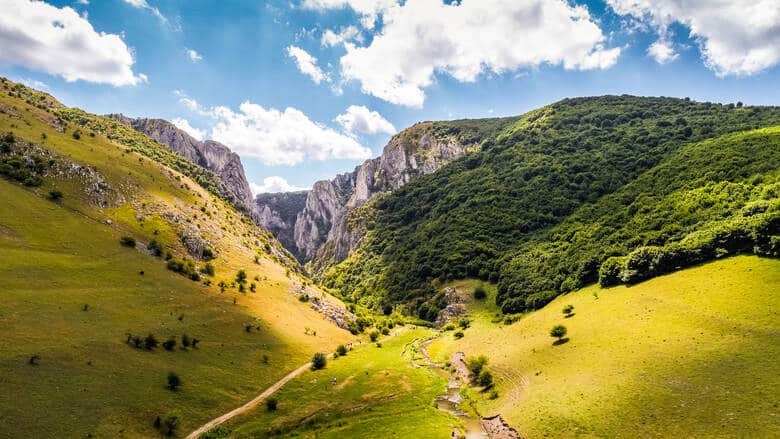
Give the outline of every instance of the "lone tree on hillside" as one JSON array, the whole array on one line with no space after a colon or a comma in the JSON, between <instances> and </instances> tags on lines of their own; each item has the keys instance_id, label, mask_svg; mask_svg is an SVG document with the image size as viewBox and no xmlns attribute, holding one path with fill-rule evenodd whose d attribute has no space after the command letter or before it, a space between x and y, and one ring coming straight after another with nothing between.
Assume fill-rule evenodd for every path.
<instances>
[{"instance_id":1,"label":"lone tree on hillside","mask_svg":"<svg viewBox=\"0 0 780 439\"><path fill-rule=\"evenodd\" d=\"M475 380L477 379L482 371L489 361L487 357L483 355L481 355L474 357L469 357L466 362L466 365Z\"/></svg>"},{"instance_id":2,"label":"lone tree on hillside","mask_svg":"<svg viewBox=\"0 0 780 439\"><path fill-rule=\"evenodd\" d=\"M571 317L573 314L574 306L570 304L564 307L562 311L566 318Z\"/></svg>"},{"instance_id":3,"label":"lone tree on hillside","mask_svg":"<svg viewBox=\"0 0 780 439\"><path fill-rule=\"evenodd\" d=\"M169 372L168 376L167 377L167 388L170 390L175 391L180 387L182 383L180 378L177 374L173 372Z\"/></svg>"},{"instance_id":4,"label":"lone tree on hillside","mask_svg":"<svg viewBox=\"0 0 780 439\"><path fill-rule=\"evenodd\" d=\"M475 288L473 295L476 300L481 300L486 298L487 294L485 288L481 285L480 285Z\"/></svg>"},{"instance_id":5,"label":"lone tree on hillside","mask_svg":"<svg viewBox=\"0 0 780 439\"><path fill-rule=\"evenodd\" d=\"M327 354L318 352L319 353L315 353L312 359L312 363L311 368L313 370L317 370L322 369L326 366L327 360L326 355Z\"/></svg>"},{"instance_id":6,"label":"lone tree on hillside","mask_svg":"<svg viewBox=\"0 0 780 439\"><path fill-rule=\"evenodd\" d=\"M487 370L483 369L480 373L477 379L477 384L483 387L488 388L492 386L493 384L493 377L491 373Z\"/></svg>"},{"instance_id":7,"label":"lone tree on hillside","mask_svg":"<svg viewBox=\"0 0 780 439\"><path fill-rule=\"evenodd\" d=\"M240 285L242 285L246 283L247 278L247 274L245 270L242 269L237 272L236 277L236 282Z\"/></svg>"},{"instance_id":8,"label":"lone tree on hillside","mask_svg":"<svg viewBox=\"0 0 780 439\"><path fill-rule=\"evenodd\" d=\"M561 343L563 338L567 333L567 329L565 326L561 325L557 325L552 328L550 332L550 336L559 339L555 342L557 343Z\"/></svg>"},{"instance_id":9,"label":"lone tree on hillside","mask_svg":"<svg viewBox=\"0 0 780 439\"><path fill-rule=\"evenodd\" d=\"M339 345L336 349L336 354L340 356L344 356L347 355L347 351L346 346L342 344L343 345Z\"/></svg>"},{"instance_id":10,"label":"lone tree on hillside","mask_svg":"<svg viewBox=\"0 0 780 439\"><path fill-rule=\"evenodd\" d=\"M278 403L277 399L273 398L269 398L266 402L266 407L267 411L276 411Z\"/></svg>"}]
</instances>

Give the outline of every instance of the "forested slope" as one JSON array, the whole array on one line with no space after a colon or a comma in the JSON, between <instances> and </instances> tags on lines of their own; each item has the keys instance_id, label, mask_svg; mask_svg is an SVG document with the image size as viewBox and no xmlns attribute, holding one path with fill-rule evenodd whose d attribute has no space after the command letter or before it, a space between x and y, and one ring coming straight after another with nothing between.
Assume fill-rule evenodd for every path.
<instances>
[{"instance_id":1,"label":"forested slope","mask_svg":"<svg viewBox=\"0 0 780 439\"><path fill-rule=\"evenodd\" d=\"M710 138L780 124L779 108L691 102L686 99L607 96L590 98L567 99L526 114L476 151L375 201L369 213L363 212L369 231L361 246L350 258L327 273L323 282L347 298L378 309L401 303L424 318L432 319L443 303L435 297L437 284L451 279L475 277L501 282L500 302L507 312L539 307L559 293L596 281L601 264L608 256L623 255L639 247L680 240L720 214L722 220L760 197L768 199L755 208L769 213L777 167L777 130L770 130L691 146ZM741 196L712 196L721 209L694 209L685 217L668 217L664 212L640 231L628 226L619 231L603 230L588 237L592 251L584 250L571 259L559 250L571 239L562 228L553 232L555 226L588 221L622 224L625 218L612 218L615 200L630 208L623 215L657 209L675 200L645 200L639 196L657 195L660 186L668 198L675 189L700 192L702 196L721 189L725 181L740 185ZM605 198L634 183L620 198ZM658 174L641 178L648 170ZM737 245L734 251L753 246ZM567 232L577 227L566 225Z\"/></svg>"}]
</instances>

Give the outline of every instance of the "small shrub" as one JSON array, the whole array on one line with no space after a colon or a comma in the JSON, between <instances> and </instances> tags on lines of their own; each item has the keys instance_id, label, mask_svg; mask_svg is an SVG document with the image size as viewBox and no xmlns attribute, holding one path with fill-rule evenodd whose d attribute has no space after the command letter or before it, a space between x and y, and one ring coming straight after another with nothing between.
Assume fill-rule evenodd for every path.
<instances>
[{"instance_id":1,"label":"small shrub","mask_svg":"<svg viewBox=\"0 0 780 439\"><path fill-rule=\"evenodd\" d=\"M162 343L163 348L168 351L172 351L175 349L177 342L175 338L176 337L171 337Z\"/></svg>"},{"instance_id":2,"label":"small shrub","mask_svg":"<svg viewBox=\"0 0 780 439\"><path fill-rule=\"evenodd\" d=\"M58 201L62 199L63 198L63 194L61 191L57 190L53 190L49 192L48 197L53 201Z\"/></svg>"},{"instance_id":3,"label":"small shrub","mask_svg":"<svg viewBox=\"0 0 780 439\"><path fill-rule=\"evenodd\" d=\"M122 236L119 241L122 246L125 246L130 248L134 248L136 245L136 241L133 237L127 236Z\"/></svg>"},{"instance_id":4,"label":"small shrub","mask_svg":"<svg viewBox=\"0 0 780 439\"><path fill-rule=\"evenodd\" d=\"M163 254L163 246L156 239L152 239L148 244L147 246L149 250L154 256L159 257Z\"/></svg>"},{"instance_id":5,"label":"small shrub","mask_svg":"<svg viewBox=\"0 0 780 439\"><path fill-rule=\"evenodd\" d=\"M265 403L267 411L271 412L272 411L276 411L277 409L278 402L276 398L268 398Z\"/></svg>"},{"instance_id":6,"label":"small shrub","mask_svg":"<svg viewBox=\"0 0 780 439\"><path fill-rule=\"evenodd\" d=\"M311 369L314 370L319 370L325 368L325 367L327 363L327 359L326 354L318 352L319 353L315 353L312 359Z\"/></svg>"},{"instance_id":7,"label":"small shrub","mask_svg":"<svg viewBox=\"0 0 780 439\"><path fill-rule=\"evenodd\" d=\"M455 329L455 325L451 323L448 324L444 326L444 328L445 331L451 331Z\"/></svg>"},{"instance_id":8,"label":"small shrub","mask_svg":"<svg viewBox=\"0 0 780 439\"><path fill-rule=\"evenodd\" d=\"M172 391L176 391L182 384L182 382L180 378L177 374L173 372L169 372L167 376L167 388Z\"/></svg>"},{"instance_id":9,"label":"small shrub","mask_svg":"<svg viewBox=\"0 0 780 439\"><path fill-rule=\"evenodd\" d=\"M336 349L336 353L340 356L344 356L347 355L347 351L346 347L342 344L343 345L339 345Z\"/></svg>"},{"instance_id":10,"label":"small shrub","mask_svg":"<svg viewBox=\"0 0 780 439\"><path fill-rule=\"evenodd\" d=\"M483 355L469 357L466 361L466 365L469 370L474 378L478 378L483 369L489 361L487 357Z\"/></svg>"},{"instance_id":11,"label":"small shrub","mask_svg":"<svg viewBox=\"0 0 780 439\"><path fill-rule=\"evenodd\" d=\"M561 325L557 325L552 328L550 332L550 336L557 338L559 342L567 333L567 329L565 326Z\"/></svg>"},{"instance_id":12,"label":"small shrub","mask_svg":"<svg viewBox=\"0 0 780 439\"><path fill-rule=\"evenodd\" d=\"M453 335L455 339L460 339L464 337L464 333L461 331L456 331Z\"/></svg>"},{"instance_id":13,"label":"small shrub","mask_svg":"<svg viewBox=\"0 0 780 439\"><path fill-rule=\"evenodd\" d=\"M486 299L487 295L486 291L482 285L480 285L475 288L473 295L476 300L481 300Z\"/></svg>"},{"instance_id":14,"label":"small shrub","mask_svg":"<svg viewBox=\"0 0 780 439\"><path fill-rule=\"evenodd\" d=\"M151 350L157 347L159 343L158 341L153 334L149 334L144 338L143 343L144 348L148 350Z\"/></svg>"},{"instance_id":15,"label":"small shrub","mask_svg":"<svg viewBox=\"0 0 780 439\"><path fill-rule=\"evenodd\" d=\"M570 304L568 305L567 305L563 308L562 312L566 317L570 317L572 315L574 308L574 306Z\"/></svg>"},{"instance_id":16,"label":"small shrub","mask_svg":"<svg viewBox=\"0 0 780 439\"><path fill-rule=\"evenodd\" d=\"M81 133L80 129L76 129L72 134L72 137L77 140L79 140L81 137Z\"/></svg>"},{"instance_id":17,"label":"small shrub","mask_svg":"<svg viewBox=\"0 0 780 439\"><path fill-rule=\"evenodd\" d=\"M491 373L487 370L482 370L479 374L476 381L478 385L487 388L493 385L493 377Z\"/></svg>"},{"instance_id":18,"label":"small shrub","mask_svg":"<svg viewBox=\"0 0 780 439\"><path fill-rule=\"evenodd\" d=\"M162 425L162 433L170 437L175 435L178 426L180 422L178 416L173 415L169 415L163 420Z\"/></svg>"},{"instance_id":19,"label":"small shrub","mask_svg":"<svg viewBox=\"0 0 780 439\"><path fill-rule=\"evenodd\" d=\"M458 323L458 325L464 330L470 327L470 320L466 318L462 318Z\"/></svg>"},{"instance_id":20,"label":"small shrub","mask_svg":"<svg viewBox=\"0 0 780 439\"><path fill-rule=\"evenodd\" d=\"M372 342L376 342L379 336L379 332L375 330L369 333L369 337L371 341Z\"/></svg>"},{"instance_id":21,"label":"small shrub","mask_svg":"<svg viewBox=\"0 0 780 439\"><path fill-rule=\"evenodd\" d=\"M381 334L384 335L389 335L390 329L386 327L383 327L381 330Z\"/></svg>"},{"instance_id":22,"label":"small shrub","mask_svg":"<svg viewBox=\"0 0 780 439\"><path fill-rule=\"evenodd\" d=\"M247 274L245 270L242 269L237 272L235 280L240 285L242 285L246 282L247 278Z\"/></svg>"},{"instance_id":23,"label":"small shrub","mask_svg":"<svg viewBox=\"0 0 780 439\"><path fill-rule=\"evenodd\" d=\"M185 334L183 334L181 338L181 343L184 348L187 348L191 346L191 340L189 336Z\"/></svg>"}]
</instances>

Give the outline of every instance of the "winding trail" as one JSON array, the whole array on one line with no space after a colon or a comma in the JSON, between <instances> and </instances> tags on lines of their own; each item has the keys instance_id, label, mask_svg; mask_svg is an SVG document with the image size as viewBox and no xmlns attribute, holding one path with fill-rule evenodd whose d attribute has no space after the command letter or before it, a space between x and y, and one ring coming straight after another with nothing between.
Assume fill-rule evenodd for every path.
<instances>
[{"instance_id":1,"label":"winding trail","mask_svg":"<svg viewBox=\"0 0 780 439\"><path fill-rule=\"evenodd\" d=\"M208 422L185 437L188 439L196 439L201 435L233 418L249 411L254 408L270 396L276 392L288 382L300 375L311 368L312 363L310 362L301 366L288 374L269 387L259 395L250 401L243 405ZM408 330L407 326L398 329L389 335L388 338L396 336ZM364 345L365 341L359 341L352 343L353 346ZM413 325L410 329L414 329Z\"/></svg>"},{"instance_id":2,"label":"winding trail","mask_svg":"<svg viewBox=\"0 0 780 439\"><path fill-rule=\"evenodd\" d=\"M229 420L254 408L278 390L288 382L300 375L311 367L311 363L307 363L294 370L269 387L259 395L250 401L243 405L208 422L185 437L187 439L196 439L201 435Z\"/></svg>"}]
</instances>

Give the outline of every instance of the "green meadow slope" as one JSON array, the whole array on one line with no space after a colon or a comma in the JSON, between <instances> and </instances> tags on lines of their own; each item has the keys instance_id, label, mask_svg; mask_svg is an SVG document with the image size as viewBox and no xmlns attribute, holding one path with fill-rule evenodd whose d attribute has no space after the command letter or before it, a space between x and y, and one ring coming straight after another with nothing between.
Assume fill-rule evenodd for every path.
<instances>
[{"instance_id":1,"label":"green meadow slope","mask_svg":"<svg viewBox=\"0 0 780 439\"><path fill-rule=\"evenodd\" d=\"M522 316L521 320L510 325L503 324L500 311L492 302L496 289L488 285L489 299L469 303L472 324L460 341L448 335L433 344L430 351L442 361L458 350L469 356L484 354L490 359L487 368L495 375L498 399L488 399L489 392L469 392L482 416L500 414L524 437L778 437L780 430L778 399L780 392L780 325L777 320L777 310L780 305L780 261L752 256L736 256L659 277L630 287L622 286L605 289L594 285L559 297L542 309ZM567 343L555 345L548 332L559 323L568 328ZM455 287L468 294L478 282L457 282ZM573 316L566 319L561 310L567 305L574 305Z\"/></svg>"},{"instance_id":2,"label":"green meadow slope","mask_svg":"<svg viewBox=\"0 0 780 439\"><path fill-rule=\"evenodd\" d=\"M279 402L275 411L268 411L264 405L235 419L213 432L213 437L248 438L269 437L347 438L448 438L461 422L455 417L434 407L433 400L442 394L447 381L427 367L421 367L420 343L437 335L434 331L423 328L404 327L393 331L398 334L380 340L381 348L371 343L357 346L342 357L329 360L326 369L307 372L282 388L274 397Z\"/></svg>"},{"instance_id":3,"label":"green meadow slope","mask_svg":"<svg viewBox=\"0 0 780 439\"><path fill-rule=\"evenodd\" d=\"M182 434L243 403L310 358L313 353L354 338L297 297L303 287L311 300L327 301L337 310L341 304L310 285L277 242L236 211L207 181L195 182L187 175L209 177L186 163L177 164L164 146L118 126L115 131L106 119L84 113L84 121L72 122L62 116L63 107L51 97L3 80L0 102L0 279L0 437L152 437L159 434L153 425L156 417L178 416L177 434ZM173 336L177 342L173 350L136 348L128 340L153 334L160 344ZM168 372L177 373L183 383L176 392L166 389ZM183 347L184 335L200 340L196 347ZM134 237L136 248L120 245L120 237ZM90 121L107 123L105 132L91 129ZM240 269L247 273L243 287L236 279ZM156 155L168 159L158 162L149 159Z\"/></svg>"}]
</instances>

